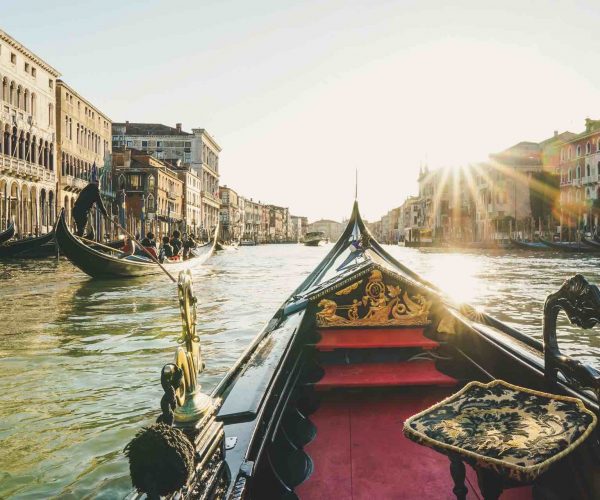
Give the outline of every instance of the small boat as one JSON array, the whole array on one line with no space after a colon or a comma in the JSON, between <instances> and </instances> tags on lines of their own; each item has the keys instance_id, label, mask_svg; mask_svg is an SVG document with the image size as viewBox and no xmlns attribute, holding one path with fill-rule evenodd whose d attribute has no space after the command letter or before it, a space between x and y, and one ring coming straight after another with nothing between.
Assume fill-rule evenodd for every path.
<instances>
[{"instance_id":1,"label":"small boat","mask_svg":"<svg viewBox=\"0 0 600 500\"><path fill-rule=\"evenodd\" d=\"M137 254L125 257L118 256L118 252L102 251L102 247L109 248L99 244L86 244L71 232L67 224L63 209L60 215L56 228L56 241L62 254L77 267L90 276L96 278L124 278L159 274L163 272L157 264L148 257L144 257ZM194 256L184 261L166 261L162 263L165 268L174 273L203 264L213 254L216 241L216 231L213 240L191 251Z\"/></svg>"},{"instance_id":2,"label":"small boat","mask_svg":"<svg viewBox=\"0 0 600 500\"><path fill-rule=\"evenodd\" d=\"M14 222L11 222L7 228L7 229L1 232L0 233L0 245L1 245L11 239L15 234L15 227Z\"/></svg>"},{"instance_id":3,"label":"small boat","mask_svg":"<svg viewBox=\"0 0 600 500\"><path fill-rule=\"evenodd\" d=\"M580 242L554 242L542 239L539 239L542 243L556 250L566 253L591 253L600 252L600 248L593 248Z\"/></svg>"},{"instance_id":4,"label":"small boat","mask_svg":"<svg viewBox=\"0 0 600 500\"><path fill-rule=\"evenodd\" d=\"M525 398L538 397L529 409L522 407L521 399L508 399L507 416L519 420L504 426L496 421L500 399L482 399L472 407L472 429L490 429L493 459L481 464L483 490L488 476L505 464L499 458L516 456L520 462L554 443L551 435L569 423L566 415L548 407L542 391L549 391L561 400L577 401L572 418L586 418L586 426L577 439L578 454L559 460L564 455L552 455L552 472L541 476L535 486L536 498L600 498L600 465L595 456L594 415L599 414L600 372L560 353L556 336L556 316L562 307L571 320L590 328L600 319L600 291L578 274L545 302L544 344L471 307L458 304L387 253L369 234L355 204L348 227L325 258L285 301L209 396L201 392L198 376L204 365L195 324L195 301L189 275L180 274L179 293L183 329L174 360L163 367L160 378L164 391L157 423L140 430L126 448L134 491L129 498L261 500L272 499L425 499L466 498L468 482L469 498L478 498L476 478L457 467L453 451L450 460L404 437L409 416L422 412L467 384L495 388L499 382L521 386ZM462 420L436 421L450 437L462 436ZM523 485L520 498L532 498L531 486ZM490 421L476 418L485 407L492 413ZM541 423L524 425L520 419L522 413Z\"/></svg>"},{"instance_id":5,"label":"small boat","mask_svg":"<svg viewBox=\"0 0 600 500\"><path fill-rule=\"evenodd\" d=\"M44 258L56 255L56 247L54 239L55 234L54 230L40 236L8 241L0 246L0 258Z\"/></svg>"},{"instance_id":6,"label":"small boat","mask_svg":"<svg viewBox=\"0 0 600 500\"><path fill-rule=\"evenodd\" d=\"M255 246L258 244L252 239L242 239L239 244L239 246Z\"/></svg>"},{"instance_id":7,"label":"small boat","mask_svg":"<svg viewBox=\"0 0 600 500\"><path fill-rule=\"evenodd\" d=\"M316 231L312 232L307 232L304 238L304 245L309 246L318 246L326 240L326 236L324 232L320 231Z\"/></svg>"},{"instance_id":8,"label":"small boat","mask_svg":"<svg viewBox=\"0 0 600 500\"><path fill-rule=\"evenodd\" d=\"M510 241L513 246L517 248L526 250L543 251L549 251L553 249L544 243L540 241L534 241L536 242L513 239L511 237Z\"/></svg>"}]
</instances>

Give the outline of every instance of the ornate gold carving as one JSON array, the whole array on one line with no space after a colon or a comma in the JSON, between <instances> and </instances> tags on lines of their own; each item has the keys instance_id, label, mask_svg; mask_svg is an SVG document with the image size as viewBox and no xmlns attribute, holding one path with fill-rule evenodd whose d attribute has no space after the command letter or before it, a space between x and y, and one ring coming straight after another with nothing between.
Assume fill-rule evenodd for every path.
<instances>
[{"instance_id":1,"label":"ornate gold carving","mask_svg":"<svg viewBox=\"0 0 600 500\"><path fill-rule=\"evenodd\" d=\"M456 334L456 322L454 316L450 314L447 314L441 319L438 325L437 330L438 333L451 334Z\"/></svg>"},{"instance_id":2,"label":"ornate gold carving","mask_svg":"<svg viewBox=\"0 0 600 500\"><path fill-rule=\"evenodd\" d=\"M316 314L318 327L347 326L393 326L424 325L430 323L428 316L431 305L431 301L426 300L422 295L416 295L411 298L405 290L403 294L400 286L388 285L384 284L382 272L375 268L371 273L360 300L356 299L350 305L340 305L335 300L323 299L317 305L322 309ZM345 295L351 292L350 287L358 288L363 280L349 286L342 291L349 290ZM347 310L346 317L338 315L338 310ZM361 310L367 310L361 317Z\"/></svg>"},{"instance_id":3,"label":"ornate gold carving","mask_svg":"<svg viewBox=\"0 0 600 500\"><path fill-rule=\"evenodd\" d=\"M357 289L362 282L362 280L357 282L356 282L345 288L335 293L339 296L346 295Z\"/></svg>"}]
</instances>

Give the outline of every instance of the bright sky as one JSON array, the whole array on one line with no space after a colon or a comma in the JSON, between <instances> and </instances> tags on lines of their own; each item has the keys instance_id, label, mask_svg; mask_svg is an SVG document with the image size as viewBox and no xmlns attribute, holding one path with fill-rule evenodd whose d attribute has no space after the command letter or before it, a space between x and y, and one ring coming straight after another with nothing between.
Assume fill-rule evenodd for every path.
<instances>
[{"instance_id":1,"label":"bright sky","mask_svg":"<svg viewBox=\"0 0 600 500\"><path fill-rule=\"evenodd\" d=\"M359 170L359 198L364 216L373 221L417 191L416 177L421 163L427 162L431 168L474 162L523 140L544 140L556 130L582 131L585 117L598 118L600 67L600 38L594 35L600 22L600 5L596 2L487 1L433 0L393 1L179 0L29 1L3 1L0 27L56 67L69 84L116 121L157 122L207 128L222 146L221 181L246 196L290 207L293 214L338 219L348 216L354 196L354 171Z\"/></svg>"}]
</instances>

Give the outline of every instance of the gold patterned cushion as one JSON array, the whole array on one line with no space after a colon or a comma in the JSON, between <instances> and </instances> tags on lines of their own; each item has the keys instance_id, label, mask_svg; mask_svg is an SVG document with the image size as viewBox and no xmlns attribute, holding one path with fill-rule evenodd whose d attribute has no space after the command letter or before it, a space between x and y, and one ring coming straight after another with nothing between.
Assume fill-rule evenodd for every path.
<instances>
[{"instance_id":1,"label":"gold patterned cushion","mask_svg":"<svg viewBox=\"0 0 600 500\"><path fill-rule=\"evenodd\" d=\"M515 386L499 380L489 383L471 382L455 394L426 410L407 419L403 429L406 436L412 440L446 454L455 453L476 466L490 468L502 475L521 482L532 482L553 463L571 452L589 436L597 422L596 416L577 398L549 394Z\"/></svg>"}]
</instances>

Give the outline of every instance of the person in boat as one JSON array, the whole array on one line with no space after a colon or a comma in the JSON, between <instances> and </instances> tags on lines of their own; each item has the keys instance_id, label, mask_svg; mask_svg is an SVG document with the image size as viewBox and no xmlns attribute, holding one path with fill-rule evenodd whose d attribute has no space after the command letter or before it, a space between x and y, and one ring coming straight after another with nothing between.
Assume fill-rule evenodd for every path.
<instances>
[{"instance_id":1,"label":"person in boat","mask_svg":"<svg viewBox=\"0 0 600 500\"><path fill-rule=\"evenodd\" d=\"M142 240L141 242L140 242L145 249L156 258L158 257L157 251L156 248L156 243L154 234L150 231Z\"/></svg>"},{"instance_id":2,"label":"person in boat","mask_svg":"<svg viewBox=\"0 0 600 500\"><path fill-rule=\"evenodd\" d=\"M173 236L170 243L173 249L174 255L179 255L180 252L183 246L183 244L180 238L182 234L178 231L176 229L173 233Z\"/></svg>"},{"instance_id":3,"label":"person in boat","mask_svg":"<svg viewBox=\"0 0 600 500\"><path fill-rule=\"evenodd\" d=\"M168 236L164 236L162 239L162 243L159 254L159 258L160 262L163 262L165 258L169 259L174 257L174 253L173 248L170 243L170 240Z\"/></svg>"},{"instance_id":4,"label":"person in boat","mask_svg":"<svg viewBox=\"0 0 600 500\"><path fill-rule=\"evenodd\" d=\"M197 247L197 245L194 238L192 234L191 234L185 238L184 236L183 247L183 259L185 260L189 258L191 253L191 250Z\"/></svg>"},{"instance_id":5,"label":"person in boat","mask_svg":"<svg viewBox=\"0 0 600 500\"><path fill-rule=\"evenodd\" d=\"M95 203L98 210L106 217L109 217L100 195L99 184L98 179L93 179L80 193L73 207L72 212L76 227L76 235L80 237L83 236L88 222L88 217L91 210Z\"/></svg>"},{"instance_id":6,"label":"person in boat","mask_svg":"<svg viewBox=\"0 0 600 500\"><path fill-rule=\"evenodd\" d=\"M121 247L122 253L122 254L118 257L123 258L134 255L136 251L136 247L135 243L133 239L127 236L124 240L124 244L122 248Z\"/></svg>"}]
</instances>

